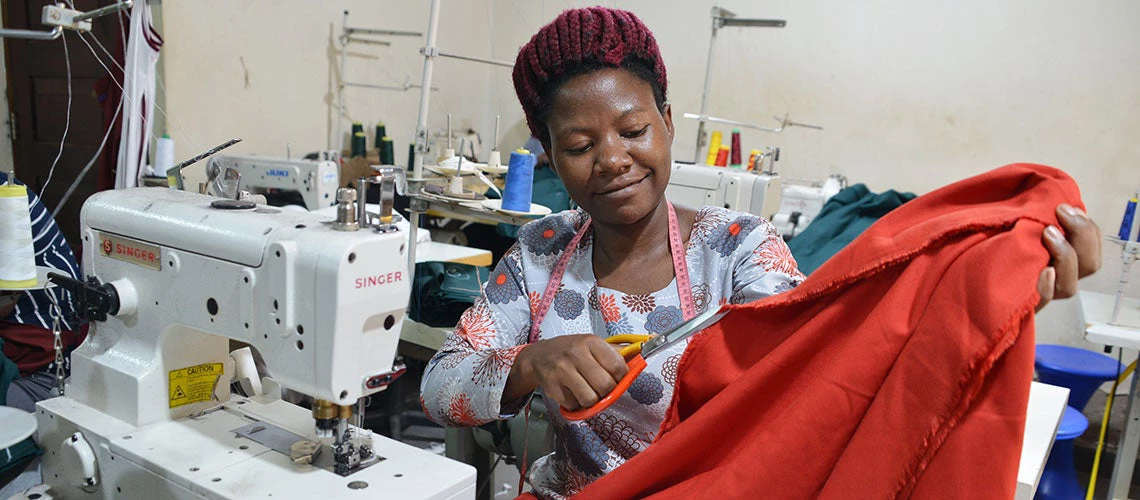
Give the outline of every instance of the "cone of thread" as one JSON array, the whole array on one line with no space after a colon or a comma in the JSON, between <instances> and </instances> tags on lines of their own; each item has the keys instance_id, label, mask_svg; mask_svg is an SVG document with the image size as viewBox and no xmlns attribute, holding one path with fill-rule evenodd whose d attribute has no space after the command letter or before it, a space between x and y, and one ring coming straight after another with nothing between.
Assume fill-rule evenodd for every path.
<instances>
[{"instance_id":1,"label":"cone of thread","mask_svg":"<svg viewBox=\"0 0 1140 500\"><path fill-rule=\"evenodd\" d=\"M734 167L740 167L742 164L741 157L742 159L741 140L739 129L733 129L731 135L730 165Z\"/></svg>"},{"instance_id":2,"label":"cone of thread","mask_svg":"<svg viewBox=\"0 0 1140 500\"><path fill-rule=\"evenodd\" d=\"M35 286L37 282L36 275L35 256L27 190L25 186L10 182L0 186L0 286L7 288L25 288Z\"/></svg>"},{"instance_id":3,"label":"cone of thread","mask_svg":"<svg viewBox=\"0 0 1140 500\"><path fill-rule=\"evenodd\" d=\"M376 125L374 140L374 145L378 150L382 148L382 142L383 138L387 137L386 131L386 127L383 122L378 121Z\"/></svg>"},{"instance_id":4,"label":"cone of thread","mask_svg":"<svg viewBox=\"0 0 1140 500\"><path fill-rule=\"evenodd\" d=\"M719 153L722 141L722 133L719 131L713 131L711 137L709 147L709 152L706 160L706 164L711 165L716 165L717 157Z\"/></svg>"},{"instance_id":5,"label":"cone of thread","mask_svg":"<svg viewBox=\"0 0 1140 500\"><path fill-rule=\"evenodd\" d=\"M383 165L394 165L394 142L391 137L383 136L379 142L379 153L380 163Z\"/></svg>"},{"instance_id":6,"label":"cone of thread","mask_svg":"<svg viewBox=\"0 0 1140 500\"><path fill-rule=\"evenodd\" d=\"M718 151L714 164L716 166L725 167L727 165L730 149L727 145L721 145Z\"/></svg>"}]
</instances>

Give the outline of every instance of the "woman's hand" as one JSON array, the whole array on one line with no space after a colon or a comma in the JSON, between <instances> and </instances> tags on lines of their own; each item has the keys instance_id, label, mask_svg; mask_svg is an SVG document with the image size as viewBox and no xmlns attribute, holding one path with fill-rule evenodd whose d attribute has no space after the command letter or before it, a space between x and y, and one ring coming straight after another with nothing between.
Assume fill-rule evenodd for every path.
<instances>
[{"instance_id":1,"label":"woman's hand","mask_svg":"<svg viewBox=\"0 0 1140 500\"><path fill-rule=\"evenodd\" d=\"M502 401L514 401L539 387L550 397L566 408L572 410L592 406L613 389L628 370L626 363L613 347L595 334L561 336L531 344L520 352L509 376Z\"/></svg>"},{"instance_id":2,"label":"woman's hand","mask_svg":"<svg viewBox=\"0 0 1140 500\"><path fill-rule=\"evenodd\" d=\"M0 291L0 319L6 318L14 311L19 298L20 292L6 292Z\"/></svg>"},{"instance_id":3,"label":"woman's hand","mask_svg":"<svg viewBox=\"0 0 1140 500\"><path fill-rule=\"evenodd\" d=\"M1037 307L1038 312L1051 300L1071 297L1077 294L1077 280L1097 271L1101 265L1101 230L1082 210L1063 203L1057 209L1057 214L1067 239L1058 228L1051 226L1047 227L1043 235L1044 246L1048 249L1052 257L1051 265L1040 273L1037 286L1041 299Z\"/></svg>"}]
</instances>

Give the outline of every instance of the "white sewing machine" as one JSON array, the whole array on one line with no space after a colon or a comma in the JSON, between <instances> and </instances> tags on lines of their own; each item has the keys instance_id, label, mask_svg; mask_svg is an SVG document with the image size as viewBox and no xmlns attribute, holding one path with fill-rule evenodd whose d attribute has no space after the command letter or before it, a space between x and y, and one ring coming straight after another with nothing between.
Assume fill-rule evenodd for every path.
<instances>
[{"instance_id":1,"label":"white sewing machine","mask_svg":"<svg viewBox=\"0 0 1140 500\"><path fill-rule=\"evenodd\" d=\"M782 182L779 176L773 173L748 171L714 166L675 163L666 190L666 195L669 200L693 207L699 207L707 205L721 207L769 218L778 211L780 204Z\"/></svg>"},{"instance_id":2,"label":"white sewing machine","mask_svg":"<svg viewBox=\"0 0 1140 500\"><path fill-rule=\"evenodd\" d=\"M393 364L409 293L404 234L393 227L355 229L352 190L341 191L337 221L308 212L295 212L162 188L105 191L90 198L82 209L83 269L100 283L83 286L85 316L97 319L85 343L72 354L72 374L64 396L38 403L36 441L44 450L42 469L45 484L27 492L23 498L336 498L344 497L475 498L475 470L471 467L349 425L359 399L382 390L403 368ZM268 395L247 398L230 393L230 379L236 368L228 350L231 339L249 344L263 356L270 376L280 385L316 399L311 411Z\"/></svg>"},{"instance_id":3,"label":"white sewing machine","mask_svg":"<svg viewBox=\"0 0 1140 500\"><path fill-rule=\"evenodd\" d=\"M292 159L252 156L218 155L211 158L206 165L208 178L217 178L228 169L234 169L241 175L241 188L256 194L273 195L275 191L302 199L306 209L313 210L336 205L335 195L339 184L339 157L335 152L325 151L317 154L317 159Z\"/></svg>"}]
</instances>

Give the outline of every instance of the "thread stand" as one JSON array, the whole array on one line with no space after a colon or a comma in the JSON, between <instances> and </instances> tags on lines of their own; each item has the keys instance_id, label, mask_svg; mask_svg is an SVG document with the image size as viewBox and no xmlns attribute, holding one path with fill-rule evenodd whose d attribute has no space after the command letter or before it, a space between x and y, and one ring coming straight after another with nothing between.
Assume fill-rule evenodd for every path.
<instances>
[{"instance_id":1,"label":"thread stand","mask_svg":"<svg viewBox=\"0 0 1140 500\"><path fill-rule=\"evenodd\" d=\"M1119 323L1119 318L1125 296L1129 283L1129 277L1132 265L1136 260L1140 259L1140 242L1134 241L1126 241L1110 236L1107 240L1111 242L1122 246L1122 252L1121 256L1122 266L1121 275L1117 287L1116 295L1114 301L1113 309L1109 324L1121 326Z\"/></svg>"}]
</instances>

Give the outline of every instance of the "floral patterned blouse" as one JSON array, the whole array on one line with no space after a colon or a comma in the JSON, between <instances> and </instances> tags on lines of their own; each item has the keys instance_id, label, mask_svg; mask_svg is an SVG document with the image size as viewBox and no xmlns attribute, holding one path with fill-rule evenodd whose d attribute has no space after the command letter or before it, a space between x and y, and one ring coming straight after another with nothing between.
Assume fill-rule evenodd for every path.
<instances>
[{"instance_id":1,"label":"floral patterned blouse","mask_svg":"<svg viewBox=\"0 0 1140 500\"><path fill-rule=\"evenodd\" d=\"M588 215L579 210L570 210L529 223L519 231L518 242L501 260L484 287L483 294L461 318L460 323L428 365L422 381L421 402L430 419L447 426L474 426L515 415L528 400L500 402L514 358L527 345L531 319L556 263ZM573 422L561 418L556 401L544 396L554 430L554 452L535 461L528 476L536 495L558 498L572 495L652 444L673 394L677 365L688 342L682 342L648 359L649 365L615 404L588 420ZM697 312L726 303L745 303L792 289L804 279L776 228L759 216L706 206L698 211L685 252ZM636 295L597 286L592 263L593 230L588 231L571 257L561 285L540 328L539 340L564 335L591 333L604 337L622 333L663 333L683 322L676 280L657 292Z\"/></svg>"}]
</instances>

